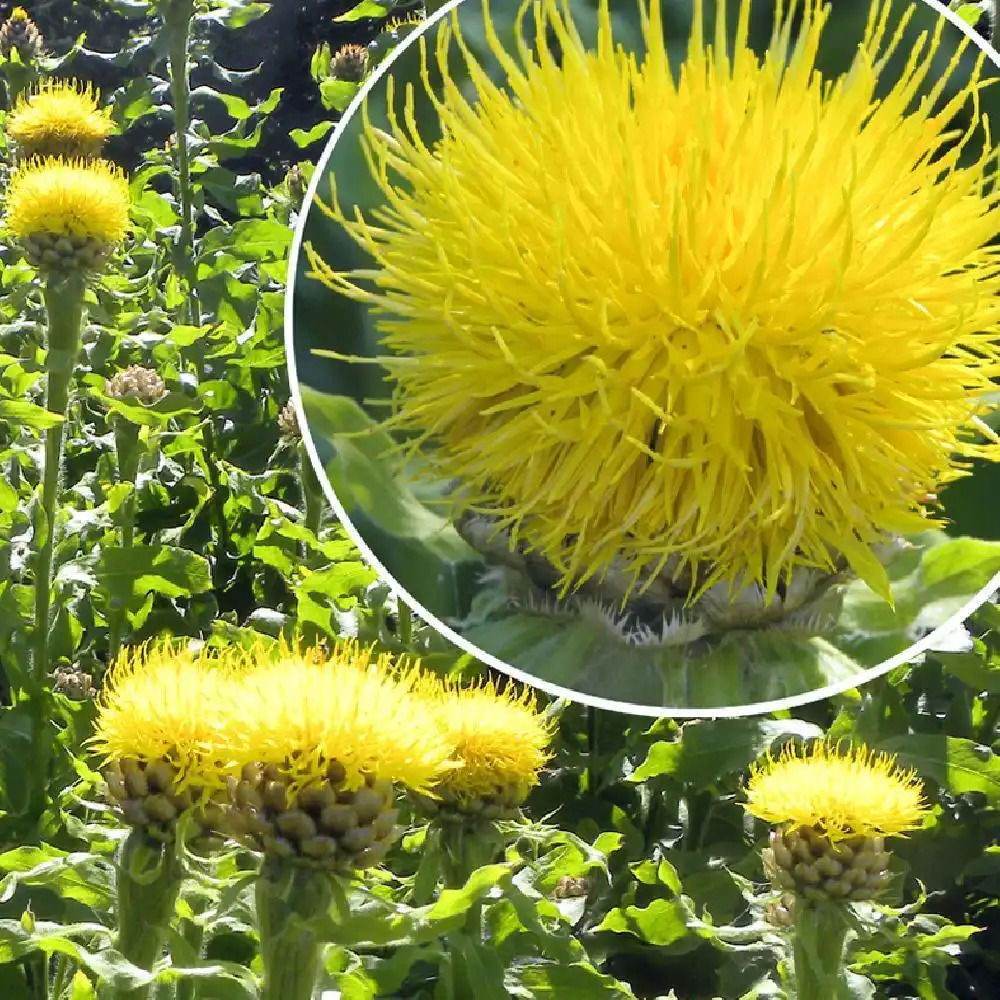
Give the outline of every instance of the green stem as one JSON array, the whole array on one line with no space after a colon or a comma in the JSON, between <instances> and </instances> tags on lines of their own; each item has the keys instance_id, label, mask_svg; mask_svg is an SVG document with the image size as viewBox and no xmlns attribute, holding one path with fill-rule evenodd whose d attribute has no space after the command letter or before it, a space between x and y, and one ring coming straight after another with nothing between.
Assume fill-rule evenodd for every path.
<instances>
[{"instance_id":1,"label":"green stem","mask_svg":"<svg viewBox=\"0 0 1000 1000\"><path fill-rule=\"evenodd\" d=\"M210 413L203 425L203 432L205 451L205 462L212 494L212 508L215 514L218 537L216 545L216 583L220 586L224 584L231 551L229 526L225 511L225 502L222 495L222 483L216 462L217 444L214 428L214 415ZM199 364L199 383L204 382L202 366Z\"/></svg>"},{"instance_id":2,"label":"green stem","mask_svg":"<svg viewBox=\"0 0 1000 1000\"><path fill-rule=\"evenodd\" d=\"M140 457L139 440L139 427L117 414L113 421L117 458L119 483L130 483L133 490L118 510L118 525L120 537L120 547L125 551L134 545L135 491ZM113 603L110 610L108 664L115 662L121 647L128 611L124 605L119 606Z\"/></svg>"},{"instance_id":3,"label":"green stem","mask_svg":"<svg viewBox=\"0 0 1000 1000\"><path fill-rule=\"evenodd\" d=\"M185 919L180 922L180 932L185 941L192 951L200 956L204 942L204 930L202 926L193 920ZM184 978L177 982L174 1000L195 1000L197 980L193 978Z\"/></svg>"},{"instance_id":4,"label":"green stem","mask_svg":"<svg viewBox=\"0 0 1000 1000\"><path fill-rule=\"evenodd\" d=\"M72 967L69 961L65 955L56 955L54 958L54 970L52 976L50 995L54 1000L58 1000L67 989L70 983L72 975Z\"/></svg>"},{"instance_id":5,"label":"green stem","mask_svg":"<svg viewBox=\"0 0 1000 1000\"><path fill-rule=\"evenodd\" d=\"M505 846L503 837L494 822L475 822L470 820L468 824L449 822L438 826L441 849L441 875L443 888L456 889L463 887L475 871L496 861L503 851Z\"/></svg>"},{"instance_id":6,"label":"green stem","mask_svg":"<svg viewBox=\"0 0 1000 1000\"><path fill-rule=\"evenodd\" d=\"M272 859L266 859L255 884L256 913L264 975L259 1000L311 1000L319 972L324 943L316 924L330 912L333 895L330 876L325 873L284 864Z\"/></svg>"},{"instance_id":7,"label":"green stem","mask_svg":"<svg viewBox=\"0 0 1000 1000\"><path fill-rule=\"evenodd\" d=\"M35 806L39 815L43 811L52 748L48 730L49 714L46 686L50 668L49 646L55 526L64 440L64 428L79 345L84 302L85 283L82 278L74 277L61 282L46 284L44 293L47 315L46 408L61 419L45 431L41 499L36 509L33 535L34 559L34 630L29 695L35 704L35 724L32 759L36 777L34 786Z\"/></svg>"},{"instance_id":8,"label":"green stem","mask_svg":"<svg viewBox=\"0 0 1000 1000\"><path fill-rule=\"evenodd\" d=\"M844 958L845 947L849 926L844 904L829 902L811 902L801 897L795 899L793 934L793 970L795 986L795 1000L848 1000L850 992L846 982L846 970Z\"/></svg>"},{"instance_id":9,"label":"green stem","mask_svg":"<svg viewBox=\"0 0 1000 1000\"><path fill-rule=\"evenodd\" d=\"M181 883L181 868L173 848L150 841L141 831L136 829L129 833L122 846L117 865L117 893L118 949L128 961L142 969L151 970L161 956L166 932L172 920ZM112 995L115 1000L145 1000L150 994L150 985L133 989L117 989Z\"/></svg>"},{"instance_id":10,"label":"green stem","mask_svg":"<svg viewBox=\"0 0 1000 1000\"><path fill-rule=\"evenodd\" d=\"M299 467L304 509L304 525L313 535L318 536L321 527L324 499L322 489L305 448L304 444L299 443Z\"/></svg>"},{"instance_id":11,"label":"green stem","mask_svg":"<svg viewBox=\"0 0 1000 1000\"><path fill-rule=\"evenodd\" d=\"M164 11L174 128L176 137L178 194L180 210L180 229L176 249L176 269L187 285L185 305L188 321L199 326L200 320L193 270L194 219L188 138L190 123L190 89L188 56L193 12L193 0L169 0Z\"/></svg>"},{"instance_id":12,"label":"green stem","mask_svg":"<svg viewBox=\"0 0 1000 1000\"><path fill-rule=\"evenodd\" d=\"M400 642L405 648L409 648L413 640L413 621L412 612L408 604L401 599L397 599L397 634Z\"/></svg>"}]
</instances>

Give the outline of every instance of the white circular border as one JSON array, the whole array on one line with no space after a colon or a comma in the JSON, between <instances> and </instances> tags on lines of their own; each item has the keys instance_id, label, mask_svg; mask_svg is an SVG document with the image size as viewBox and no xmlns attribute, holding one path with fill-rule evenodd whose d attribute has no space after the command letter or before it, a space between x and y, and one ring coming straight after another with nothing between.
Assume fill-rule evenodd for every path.
<instances>
[{"instance_id":1,"label":"white circular border","mask_svg":"<svg viewBox=\"0 0 1000 1000\"><path fill-rule=\"evenodd\" d=\"M592 696L546 682L513 667L465 639L410 596L385 569L354 526L330 484L311 435L298 383L293 331L294 291L308 209L304 209L296 225L291 245L284 311L286 357L291 394L306 450L326 497L349 536L396 597L460 649L496 670L552 695L601 709L652 718L712 719L756 716L809 704L858 687L914 659L934 645L936 641L958 627L1000 587L1000 571L979 593L943 624L907 649L876 666L863 671L849 681L814 689L808 693L749 705L704 710L640 705ZM368 94L387 73L396 57L417 41L430 28L467 0L449 0L445 5L405 38L364 84L341 117L316 166L302 205L312 207L322 177L339 139ZM937 0L923 0L927 5L956 26L1000 69L1000 55L964 21Z\"/></svg>"}]
</instances>

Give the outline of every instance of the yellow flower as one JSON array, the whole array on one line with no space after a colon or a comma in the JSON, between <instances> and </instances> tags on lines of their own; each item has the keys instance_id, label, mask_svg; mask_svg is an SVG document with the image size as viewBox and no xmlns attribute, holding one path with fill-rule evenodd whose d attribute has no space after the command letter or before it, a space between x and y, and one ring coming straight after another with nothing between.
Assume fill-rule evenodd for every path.
<instances>
[{"instance_id":1,"label":"yellow flower","mask_svg":"<svg viewBox=\"0 0 1000 1000\"><path fill-rule=\"evenodd\" d=\"M221 787L233 768L226 749L242 720L234 712L233 677L252 666L254 655L233 647L219 651L203 648L199 652L169 642L158 645L148 645L123 652L109 671L98 698L95 731L88 744L106 761L169 762L176 775L176 786Z\"/></svg>"},{"instance_id":2,"label":"yellow flower","mask_svg":"<svg viewBox=\"0 0 1000 1000\"><path fill-rule=\"evenodd\" d=\"M9 231L21 239L42 235L63 235L89 238L104 244L116 244L124 238L129 224L129 188L124 174L116 167L104 161L88 162L75 161L69 162L51 158L31 161L16 169L10 179L6 195L7 207L6 225Z\"/></svg>"},{"instance_id":3,"label":"yellow flower","mask_svg":"<svg viewBox=\"0 0 1000 1000\"><path fill-rule=\"evenodd\" d=\"M453 748L453 754L462 766L446 773L434 791L445 801L463 806L478 798L484 805L519 806L539 780L539 773L551 756L549 749L553 734L552 722L538 712L535 694L528 688L519 691L510 684L500 693L492 681L469 687L440 685L429 696L441 730Z\"/></svg>"},{"instance_id":4,"label":"yellow flower","mask_svg":"<svg viewBox=\"0 0 1000 1000\"><path fill-rule=\"evenodd\" d=\"M1000 365L1000 248L989 245L1000 226L993 151L972 155L974 134L954 135L955 113L977 103L982 57L966 86L953 79L958 56L941 73L937 57L946 21L915 44L897 81L879 77L903 30L888 32L888 4L876 3L849 73L828 79L814 65L828 10L817 0L805 0L797 41L779 24L763 57L749 48L749 0L740 2L735 37L705 41L701 0L697 0L686 62L676 77L666 54L658 0L643 17L644 57L616 48L607 1L600 4L598 47L589 51L572 22L568 0L539 0L532 36L554 38L560 53L528 42L521 23L516 54L504 50L487 17L487 39L508 77L502 88L489 79L455 27L441 27L435 57L446 84L434 99L443 137L425 146L407 113L382 132L365 117L365 151L385 204L369 216L327 209L374 260L373 268L341 274L310 250L313 276L374 310L394 395L393 427L410 432L403 450L423 456L435 476L456 482L453 511L488 514L557 567L564 593L623 558L635 582L671 566L709 585L764 583L769 599L798 566L833 571L840 554L871 587L888 597L888 578L871 548L889 534L923 530L933 521L922 500L967 471L970 456L1000 457L1000 444L972 442ZM459 86L447 73L455 39L475 87ZM913 100L926 81L931 97Z\"/></svg>"},{"instance_id":5,"label":"yellow flower","mask_svg":"<svg viewBox=\"0 0 1000 1000\"><path fill-rule=\"evenodd\" d=\"M753 765L747 787L747 811L772 824L814 828L833 842L859 837L900 835L919 826L928 808L923 799L922 785L915 772L898 768L894 757L875 753L861 746L843 752L820 741L807 750L797 746L786 749L776 758L770 755Z\"/></svg>"},{"instance_id":6,"label":"yellow flower","mask_svg":"<svg viewBox=\"0 0 1000 1000\"><path fill-rule=\"evenodd\" d=\"M338 640L327 654L318 649L302 651L287 650L243 675L232 696L241 722L228 749L237 765L272 765L286 771L294 790L323 779L331 762L345 773L338 786L351 791L365 784L365 775L424 791L450 766L451 747L422 701L413 694L423 676L416 665L360 646L354 640Z\"/></svg>"},{"instance_id":7,"label":"yellow flower","mask_svg":"<svg viewBox=\"0 0 1000 1000\"><path fill-rule=\"evenodd\" d=\"M93 157L99 153L103 143L114 129L109 110L100 108L98 96L91 86L65 81L45 81L34 94L20 99L6 121L6 132L18 145L21 155L32 156Z\"/></svg>"}]
</instances>

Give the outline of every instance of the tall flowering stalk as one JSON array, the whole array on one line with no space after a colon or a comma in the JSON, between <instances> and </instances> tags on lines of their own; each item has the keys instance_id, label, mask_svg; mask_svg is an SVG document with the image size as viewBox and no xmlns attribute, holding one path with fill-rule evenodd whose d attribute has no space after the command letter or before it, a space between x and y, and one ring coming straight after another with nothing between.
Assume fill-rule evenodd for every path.
<instances>
[{"instance_id":1,"label":"tall flowering stalk","mask_svg":"<svg viewBox=\"0 0 1000 1000\"><path fill-rule=\"evenodd\" d=\"M37 773L36 794L43 799L51 750L44 690L50 667L48 651L56 519L65 422L79 348L87 280L101 269L110 251L124 238L129 224L129 186L119 170L106 162L48 158L23 161L10 177L6 193L6 229L20 244L29 262L39 271L46 311L46 407L57 420L45 433L40 499L35 508L33 531L34 565L34 631L30 684L37 715L33 763ZM35 138L43 135L44 116L40 116Z\"/></svg>"},{"instance_id":2,"label":"tall flowering stalk","mask_svg":"<svg viewBox=\"0 0 1000 1000\"><path fill-rule=\"evenodd\" d=\"M808 749L793 746L775 757L769 755L753 767L746 789L748 812L775 825L763 857L766 874L783 897L779 904L791 926L793 974L796 1000L836 1000L846 993L845 945L850 927L848 908L852 902L875 899L888 886L891 855L885 841L919 827L927 811L920 782L914 773L897 767L894 758L859 747L843 750L819 742Z\"/></svg>"},{"instance_id":3,"label":"tall flowering stalk","mask_svg":"<svg viewBox=\"0 0 1000 1000\"><path fill-rule=\"evenodd\" d=\"M229 735L224 754L233 767L228 800L215 817L216 828L262 853L263 863L254 889L264 971L260 1000L310 1000L315 988L324 941L314 926L317 919L347 906L345 882L355 871L380 864L400 832L395 801L398 788L426 791L449 766L452 747L415 693L422 679L416 666L347 641L338 641L331 650L284 650L264 660L240 678L230 696L239 723Z\"/></svg>"},{"instance_id":4,"label":"tall flowering stalk","mask_svg":"<svg viewBox=\"0 0 1000 1000\"><path fill-rule=\"evenodd\" d=\"M141 427L126 414L118 412L113 415L111 420L114 434L119 482L131 486L130 494L119 508L118 521L121 549L129 549L134 545L136 501L135 491L142 454ZM132 366L108 379L105 386L105 394L112 399L148 407L153 405L162 398L166 390L163 380L155 371L138 366ZM108 662L114 662L120 650L127 617L127 608L116 604L113 598L109 614Z\"/></svg>"},{"instance_id":5,"label":"tall flowering stalk","mask_svg":"<svg viewBox=\"0 0 1000 1000\"><path fill-rule=\"evenodd\" d=\"M240 721L233 716L232 680L235 673L248 667L250 659L237 649L197 653L169 644L126 651L115 661L99 696L97 720L90 747L103 759L109 797L131 829L116 856L118 949L132 964L151 971L161 956L181 885L182 873L176 849L179 819L187 813L207 828L206 809L211 801L225 794L225 758L218 758L229 739L228 732ZM115 1000L142 1000L149 995L149 987L119 990Z\"/></svg>"},{"instance_id":6,"label":"tall flowering stalk","mask_svg":"<svg viewBox=\"0 0 1000 1000\"><path fill-rule=\"evenodd\" d=\"M188 140L190 125L190 100L189 51L195 0L162 0L158 8L164 23L174 129L177 173L177 193L180 210L180 225L175 257L177 271L187 282L187 322L197 325L200 320L192 269L194 234L194 211Z\"/></svg>"},{"instance_id":7,"label":"tall flowering stalk","mask_svg":"<svg viewBox=\"0 0 1000 1000\"><path fill-rule=\"evenodd\" d=\"M463 40L457 14L421 52L443 86L422 75L442 138L425 142L410 111L381 128L364 116L364 147L383 204L369 215L334 204L328 210L372 261L362 269L342 273L308 249L315 278L372 309L395 405L387 427L402 431L400 449L453 488L453 517L484 516L498 535L548 561L561 594L613 572L627 577L626 597L667 584L695 597L716 586L759 589L765 603L776 602L801 578L850 570L886 598L891 595L879 548L888 538L934 525L938 489L968 472L970 458L999 459L1000 445L981 419L1000 368L1000 200L994 189L996 155L975 147L983 56L966 83L956 79L969 39L939 73L944 20L916 41L895 81L883 76L914 12L907 8L892 28L888 2L875 2L850 71L827 79L815 65L829 10L818 0L786 7L762 56L750 47L750 0L740 0L734 34L727 36L726 1L717 0L715 40L705 38L703 0L696 0L687 57L677 73L667 55L659 0L643 8L643 55L616 46L608 2L599 4L597 47L589 48L574 25L569 0L543 0L520 7L514 50L505 47L484 4L486 40L507 78L496 84ZM448 67L457 57L473 86L460 85ZM956 135L953 121L971 107L972 125Z\"/></svg>"},{"instance_id":8,"label":"tall flowering stalk","mask_svg":"<svg viewBox=\"0 0 1000 1000\"><path fill-rule=\"evenodd\" d=\"M297 414L293 402L289 401L281 410L278 416L278 425L281 436L295 447L302 494L304 525L317 537L322 523L324 500L322 489L310 459L303 440Z\"/></svg>"},{"instance_id":9,"label":"tall flowering stalk","mask_svg":"<svg viewBox=\"0 0 1000 1000\"><path fill-rule=\"evenodd\" d=\"M436 681L427 688L429 708L462 767L446 772L433 789L433 796L417 795L417 804L430 819L429 834L439 852L437 856L446 887L461 887L478 867L494 862L504 843L496 825L499 820L516 818L531 789L538 783L540 771L550 758L549 746L553 735L552 721L540 713L534 693L529 689L519 690L510 684L500 691L492 680L468 687Z\"/></svg>"}]
</instances>

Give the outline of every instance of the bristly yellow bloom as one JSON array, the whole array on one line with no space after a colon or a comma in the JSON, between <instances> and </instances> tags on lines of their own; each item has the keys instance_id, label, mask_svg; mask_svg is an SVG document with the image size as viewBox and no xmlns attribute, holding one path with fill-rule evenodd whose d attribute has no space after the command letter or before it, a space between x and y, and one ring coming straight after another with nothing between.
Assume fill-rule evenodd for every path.
<instances>
[{"instance_id":1,"label":"bristly yellow bloom","mask_svg":"<svg viewBox=\"0 0 1000 1000\"><path fill-rule=\"evenodd\" d=\"M346 773L341 787L351 790L362 787L366 773L382 781L395 782L416 790L426 790L450 765L451 747L422 701L412 693L423 677L418 667L404 659L396 662L389 653L378 654L352 640L339 640L327 654L317 649L284 653L244 675L233 697L241 723L230 750L237 765L275 765L285 771L294 789L323 780L329 764L336 763Z\"/></svg>"},{"instance_id":2,"label":"bristly yellow bloom","mask_svg":"<svg viewBox=\"0 0 1000 1000\"><path fill-rule=\"evenodd\" d=\"M772 824L814 828L834 842L859 836L864 837L900 835L919 826L928 808L923 799L922 784L914 771L899 769L893 756L874 753L863 747L851 748L845 752L821 742L805 750L797 746L786 748L776 759L770 755L753 765L747 787L747 811Z\"/></svg>"},{"instance_id":3,"label":"bristly yellow bloom","mask_svg":"<svg viewBox=\"0 0 1000 1000\"><path fill-rule=\"evenodd\" d=\"M74 81L50 81L44 82L36 92L19 100L5 123L6 132L17 144L20 153L25 156L49 156L90 158L98 155L105 141L114 129L109 110L100 108L98 95L90 85L81 85Z\"/></svg>"},{"instance_id":4,"label":"bristly yellow bloom","mask_svg":"<svg viewBox=\"0 0 1000 1000\"><path fill-rule=\"evenodd\" d=\"M220 652L203 647L199 652L170 643L154 646L145 646L123 652L109 672L98 697L95 731L88 744L106 761L127 760L145 764L163 760L169 762L177 774L177 788L190 784L200 787L219 787L233 771L226 749L242 719L234 713L233 677L252 666L254 656L231 646Z\"/></svg>"},{"instance_id":5,"label":"bristly yellow bloom","mask_svg":"<svg viewBox=\"0 0 1000 1000\"><path fill-rule=\"evenodd\" d=\"M366 218L330 210L374 261L373 268L340 274L312 253L313 276L374 310L394 391L393 426L418 433L408 442L440 477L457 481L454 510L491 514L560 570L564 591L601 572L615 556L626 559L638 580L677 563L707 582L764 583L769 596L799 565L832 571L840 553L866 582L888 597L888 579L871 546L889 534L924 530L931 521L923 499L966 471L972 455L1000 458L998 443L972 443L1000 361L1000 248L988 245L1000 228L994 152L974 153L974 132L952 131L959 110L977 112L982 58L966 86L954 79L967 38L942 73L938 57L946 21L912 48L896 83L879 77L913 10L891 31L887 3L875 3L850 73L825 79L815 65L827 13L819 0L782 16L762 58L749 47L749 0L741 0L734 38L726 38L725 0L720 0L715 41L704 39L702 0L697 0L686 62L676 77L667 56L658 0L644 14L645 57L624 52L614 41L608 4L600 4L598 47L589 51L572 23L569 0L542 0L522 6L516 53L506 52L486 17L489 45L508 76L503 89L488 78L454 26L441 26L435 59L445 82L434 101L444 137L425 146L408 112L384 133L365 118L365 152L386 204ZM475 87L460 89L446 68L456 40ZM539 49L525 40L527 10L534 9ZM791 13L802 25L793 41Z\"/></svg>"},{"instance_id":6,"label":"bristly yellow bloom","mask_svg":"<svg viewBox=\"0 0 1000 1000\"><path fill-rule=\"evenodd\" d=\"M463 805L474 799L510 806L519 806L539 780L539 773L551 756L549 749L553 734L553 723L538 711L534 693L526 688L520 691L509 685L500 693L492 681L471 687L439 686L430 696L439 727L453 748L453 754L462 766L446 773L435 790L444 801Z\"/></svg>"},{"instance_id":7,"label":"bristly yellow bloom","mask_svg":"<svg viewBox=\"0 0 1000 1000\"><path fill-rule=\"evenodd\" d=\"M104 161L87 162L50 159L29 161L16 169L10 179L6 194L6 228L21 240L44 235L69 236L90 239L105 245L116 244L124 238L129 226L129 186L124 174L116 167Z\"/></svg>"}]
</instances>

